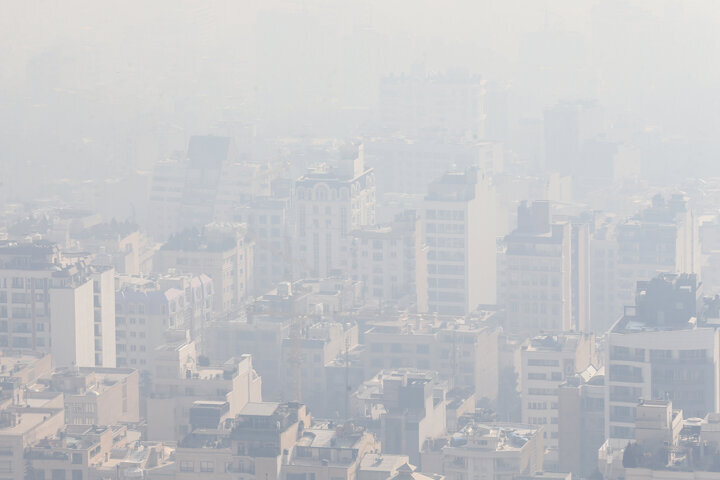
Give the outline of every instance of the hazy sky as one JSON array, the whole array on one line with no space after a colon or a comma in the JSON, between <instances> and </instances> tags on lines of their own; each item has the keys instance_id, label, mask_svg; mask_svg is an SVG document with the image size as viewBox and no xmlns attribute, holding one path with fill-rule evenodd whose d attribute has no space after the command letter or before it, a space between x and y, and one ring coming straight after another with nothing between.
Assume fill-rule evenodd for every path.
<instances>
[{"instance_id":1,"label":"hazy sky","mask_svg":"<svg viewBox=\"0 0 720 480\"><path fill-rule=\"evenodd\" d=\"M145 156L160 155L192 134L210 132L224 121L259 122L261 132L282 134L303 131L321 136L342 109L373 108L378 78L391 73L407 73L420 64L430 72L459 66L510 89L512 116L539 116L545 107L563 99L593 98L605 106L621 140L652 125L668 136L714 142L714 134L720 127L720 101L716 89L720 76L716 61L720 48L715 30L720 21L720 6L713 0L485 0L247 1L225 0L203 2L184 0L101 2L90 0L31 0L5 3L0 21L0 125L12 156L32 158L49 154L107 158L110 163L122 158L121 149L142 150ZM43 137L52 150L26 143Z\"/></svg>"}]
</instances>

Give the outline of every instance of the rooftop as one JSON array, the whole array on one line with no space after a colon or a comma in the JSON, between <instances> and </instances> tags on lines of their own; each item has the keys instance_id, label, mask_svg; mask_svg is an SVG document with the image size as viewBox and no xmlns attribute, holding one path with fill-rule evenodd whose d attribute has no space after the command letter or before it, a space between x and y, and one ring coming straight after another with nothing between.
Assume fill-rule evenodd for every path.
<instances>
[{"instance_id":1,"label":"rooftop","mask_svg":"<svg viewBox=\"0 0 720 480\"><path fill-rule=\"evenodd\" d=\"M280 406L280 403L272 402L248 402L239 413L239 415L244 416L273 416Z\"/></svg>"},{"instance_id":2,"label":"rooftop","mask_svg":"<svg viewBox=\"0 0 720 480\"><path fill-rule=\"evenodd\" d=\"M528 441L536 437L541 429L532 425L504 423L473 423L468 424L460 431L448 437L434 441L429 447L433 450L440 450L444 448L453 448L495 451L519 451L526 445Z\"/></svg>"},{"instance_id":3,"label":"rooftop","mask_svg":"<svg viewBox=\"0 0 720 480\"><path fill-rule=\"evenodd\" d=\"M326 425L326 428L310 428L305 430L302 436L298 441L297 445L312 448L340 448L347 449L354 448L357 443L363 434L363 430L359 429L354 429L348 432L343 430L344 427L332 428Z\"/></svg>"}]
</instances>

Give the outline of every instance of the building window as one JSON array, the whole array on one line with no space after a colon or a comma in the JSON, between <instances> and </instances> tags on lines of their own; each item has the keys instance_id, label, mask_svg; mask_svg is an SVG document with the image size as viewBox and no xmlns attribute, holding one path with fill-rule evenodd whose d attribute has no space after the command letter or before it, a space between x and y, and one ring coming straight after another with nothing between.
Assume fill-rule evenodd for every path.
<instances>
[{"instance_id":1,"label":"building window","mask_svg":"<svg viewBox=\"0 0 720 480\"><path fill-rule=\"evenodd\" d=\"M55 469L53 469L51 475L51 479L54 480L66 480L66 474L65 470Z\"/></svg>"},{"instance_id":2,"label":"building window","mask_svg":"<svg viewBox=\"0 0 720 480\"><path fill-rule=\"evenodd\" d=\"M212 462L206 461L201 461L200 464L200 471L203 472L214 472L214 465Z\"/></svg>"},{"instance_id":3,"label":"building window","mask_svg":"<svg viewBox=\"0 0 720 480\"><path fill-rule=\"evenodd\" d=\"M190 461L181 461L180 464L180 471L183 472L193 472L194 470L194 462Z\"/></svg>"}]
</instances>

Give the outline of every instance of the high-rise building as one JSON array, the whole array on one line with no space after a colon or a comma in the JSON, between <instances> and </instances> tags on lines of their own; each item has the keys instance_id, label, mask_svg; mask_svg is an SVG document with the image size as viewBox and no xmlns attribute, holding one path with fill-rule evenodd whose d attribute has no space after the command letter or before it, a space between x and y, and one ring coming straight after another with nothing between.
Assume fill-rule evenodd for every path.
<instances>
[{"instance_id":1,"label":"high-rise building","mask_svg":"<svg viewBox=\"0 0 720 480\"><path fill-rule=\"evenodd\" d=\"M489 179L476 169L447 173L430 185L423 207L425 242L428 246L428 311L444 314L467 314L473 312L479 305L496 304L496 276L495 191Z\"/></svg>"},{"instance_id":2,"label":"high-rise building","mask_svg":"<svg viewBox=\"0 0 720 480\"><path fill-rule=\"evenodd\" d=\"M523 423L543 426L546 450L545 459L549 470L558 471L558 439L559 405L558 388L563 382L597 362L595 358L595 336L578 333L567 333L561 335L536 337L526 342L521 348L521 379L522 401L521 414Z\"/></svg>"},{"instance_id":3,"label":"high-rise building","mask_svg":"<svg viewBox=\"0 0 720 480\"><path fill-rule=\"evenodd\" d=\"M619 303L617 291L617 275L618 245L615 233L615 226L614 219L610 216L604 215L596 218L589 242L589 255L590 321L589 330L598 334L605 331L614 324L622 313L622 307Z\"/></svg>"},{"instance_id":4,"label":"high-rise building","mask_svg":"<svg viewBox=\"0 0 720 480\"><path fill-rule=\"evenodd\" d=\"M362 145L346 145L340 152L339 165L333 169L321 169L306 173L296 183L294 200L295 208L296 230L294 238L293 258L294 278L326 278L339 272L348 273L350 266L349 261L353 230L375 224L375 178L373 170L365 167Z\"/></svg>"},{"instance_id":5,"label":"high-rise building","mask_svg":"<svg viewBox=\"0 0 720 480\"><path fill-rule=\"evenodd\" d=\"M582 156L586 142L601 133L601 113L596 105L588 102L563 102L544 110L545 169L549 172L571 175L576 174L583 175L585 166ZM612 159L609 159L608 169L612 169ZM592 166L593 170L597 171L598 166Z\"/></svg>"},{"instance_id":6,"label":"high-rise building","mask_svg":"<svg viewBox=\"0 0 720 480\"><path fill-rule=\"evenodd\" d=\"M0 346L23 350L33 350L52 354L53 365L58 367L71 365L89 367L96 366L115 367L115 321L113 271L112 267L97 267L85 265L84 261L64 258L56 245L47 242L25 243L10 242L0 246Z\"/></svg>"},{"instance_id":7,"label":"high-rise building","mask_svg":"<svg viewBox=\"0 0 720 480\"><path fill-rule=\"evenodd\" d=\"M573 476L588 477L596 470L597 451L605 441L605 412L604 403L605 399L604 368L598 369L590 365L587 369L567 379L558 389L558 464L560 472L571 472Z\"/></svg>"},{"instance_id":8,"label":"high-rise building","mask_svg":"<svg viewBox=\"0 0 720 480\"><path fill-rule=\"evenodd\" d=\"M447 316L420 315L398 318L391 322L380 318L376 325L369 325L363 335L365 350L364 354L366 378L370 378L379 371L406 368L437 371L448 384L448 388L468 388L475 392L475 398L479 401L484 399L491 404L497 400L498 392L498 330L492 318L492 313L484 312L466 319Z\"/></svg>"},{"instance_id":9,"label":"high-rise building","mask_svg":"<svg viewBox=\"0 0 720 480\"><path fill-rule=\"evenodd\" d=\"M714 326L705 324L703 312L699 308L699 291L695 275L663 274L651 280L637 282L636 307L626 307L626 312L615 324L606 336L606 394L605 398L606 438L634 438L637 400L669 400L691 417L703 417L709 412L717 412L720 405L719 361L720 335Z\"/></svg>"},{"instance_id":10,"label":"high-rise building","mask_svg":"<svg viewBox=\"0 0 720 480\"><path fill-rule=\"evenodd\" d=\"M174 334L184 339L187 331L194 340L200 338L203 328L213 315L213 282L207 275L176 275L156 275L148 277L121 276L117 278L118 289L116 293L116 347L117 365L121 367L131 367L148 373L151 368L151 361L154 350L168 341L168 336Z\"/></svg>"},{"instance_id":11,"label":"high-rise building","mask_svg":"<svg viewBox=\"0 0 720 480\"><path fill-rule=\"evenodd\" d=\"M427 248L422 241L421 223L415 211L411 210L397 216L392 224L383 226L369 227L354 231L351 252L351 272L353 280L362 281L366 300L373 299L381 305L385 303L392 303L404 306L413 306L417 312L427 311Z\"/></svg>"},{"instance_id":12,"label":"high-rise building","mask_svg":"<svg viewBox=\"0 0 720 480\"><path fill-rule=\"evenodd\" d=\"M616 268L618 280L617 285L618 301L621 307L632 305L635 285L637 281L649 280L660 273L678 273L699 274L700 262L700 252L697 227L694 214L683 195L676 194L667 199L658 193L652 200L652 204L634 217L618 225L617 232L618 255Z\"/></svg>"},{"instance_id":13,"label":"high-rise building","mask_svg":"<svg viewBox=\"0 0 720 480\"><path fill-rule=\"evenodd\" d=\"M239 308L243 299L253 292L252 279L254 244L246 237L246 225L233 223L210 223L201 230L187 230L175 235L157 252L153 267L156 272L165 273L171 268L177 272L197 275L206 274L213 280L214 311L219 314L225 314Z\"/></svg>"},{"instance_id":14,"label":"high-rise building","mask_svg":"<svg viewBox=\"0 0 720 480\"><path fill-rule=\"evenodd\" d=\"M468 139L479 140L483 139L485 134L485 82L482 78L457 70L434 75L421 74L387 77L380 82L379 104L380 116L378 126L385 132L406 134L411 137L435 136L444 140Z\"/></svg>"},{"instance_id":15,"label":"high-rise building","mask_svg":"<svg viewBox=\"0 0 720 480\"><path fill-rule=\"evenodd\" d=\"M257 293L263 293L269 290L281 282L291 278L293 269L291 236L292 232L292 212L290 198L278 198L268 197L257 199L234 209L233 221L248 224L248 237L254 242L255 248L253 263L253 283Z\"/></svg>"},{"instance_id":16,"label":"high-rise building","mask_svg":"<svg viewBox=\"0 0 720 480\"><path fill-rule=\"evenodd\" d=\"M414 195L425 195L429 184L451 169L460 170L474 167L490 174L502 173L503 167L503 152L502 145L497 143L473 141L458 141L448 142L423 136L419 138L385 137L370 140L365 145L366 162L375 170L377 182L377 194L379 199L390 193L396 193Z\"/></svg>"},{"instance_id":17,"label":"high-rise building","mask_svg":"<svg viewBox=\"0 0 720 480\"><path fill-rule=\"evenodd\" d=\"M541 332L562 332L578 328L573 324L572 293L572 235L570 222L553 222L549 202L537 201L529 205L523 203L518 208L518 228L504 238L504 250L501 254L502 274L502 298L507 310L506 326L510 331L537 334Z\"/></svg>"},{"instance_id":18,"label":"high-rise building","mask_svg":"<svg viewBox=\"0 0 720 480\"><path fill-rule=\"evenodd\" d=\"M268 196L270 192L270 183L274 175L268 165L243 161L234 142L230 137L214 136L192 136L189 141L187 152L178 154L173 158L156 163L153 172L150 199L151 216L148 230L155 240L165 241L172 235L189 228L199 228L213 221L225 222L233 221L235 210L258 197Z\"/></svg>"}]
</instances>

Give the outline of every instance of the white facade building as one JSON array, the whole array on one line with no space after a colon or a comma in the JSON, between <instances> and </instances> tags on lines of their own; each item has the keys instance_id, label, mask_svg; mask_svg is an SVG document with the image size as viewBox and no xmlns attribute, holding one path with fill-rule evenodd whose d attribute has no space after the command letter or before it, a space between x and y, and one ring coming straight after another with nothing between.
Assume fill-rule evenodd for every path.
<instances>
[{"instance_id":1,"label":"white facade building","mask_svg":"<svg viewBox=\"0 0 720 480\"><path fill-rule=\"evenodd\" d=\"M445 314L465 314L474 311L480 304L496 304L496 278L495 191L489 179L474 168L462 173L448 173L430 185L423 208L425 242L428 246L428 297L429 311Z\"/></svg>"},{"instance_id":2,"label":"white facade building","mask_svg":"<svg viewBox=\"0 0 720 480\"><path fill-rule=\"evenodd\" d=\"M356 229L375 224L375 187L373 170L365 168L362 145L350 145L341 152L340 166L333 170L326 169L307 173L296 182L295 198L296 240L293 246L293 266L295 278L325 278L339 272L345 273L349 271L350 249L352 241L351 232Z\"/></svg>"}]
</instances>

